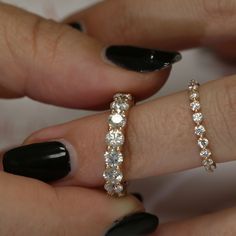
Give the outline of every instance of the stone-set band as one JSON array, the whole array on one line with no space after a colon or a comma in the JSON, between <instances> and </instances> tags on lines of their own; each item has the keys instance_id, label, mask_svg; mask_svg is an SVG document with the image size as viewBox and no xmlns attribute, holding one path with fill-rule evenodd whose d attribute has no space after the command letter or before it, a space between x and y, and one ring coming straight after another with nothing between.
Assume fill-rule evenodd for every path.
<instances>
[{"instance_id":1,"label":"stone-set band","mask_svg":"<svg viewBox=\"0 0 236 236\"><path fill-rule=\"evenodd\" d=\"M124 177L122 170L122 166L124 159L122 150L125 140L125 129L127 122L127 118L128 112L130 108L134 103L133 99L131 94L118 93L114 95L114 100L111 104L110 109L111 107L111 113L108 119L109 129L106 135L105 140L107 145L106 150L104 155L105 161L105 170L103 174L104 180L105 178L105 183L104 187L108 194L114 196L125 196L126 192Z\"/></svg>"},{"instance_id":2,"label":"stone-set band","mask_svg":"<svg viewBox=\"0 0 236 236\"><path fill-rule=\"evenodd\" d=\"M216 164L214 160L212 158L212 153L210 149L209 148L209 142L207 138L206 137L206 128L202 125L204 117L201 111L200 97L199 90L200 84L195 80L191 80L188 85L190 102L190 107L193 112L192 118L196 125L194 129L194 133L198 138L197 143L200 148L200 156L202 159L202 164L207 172L213 172L216 168Z\"/></svg>"}]
</instances>

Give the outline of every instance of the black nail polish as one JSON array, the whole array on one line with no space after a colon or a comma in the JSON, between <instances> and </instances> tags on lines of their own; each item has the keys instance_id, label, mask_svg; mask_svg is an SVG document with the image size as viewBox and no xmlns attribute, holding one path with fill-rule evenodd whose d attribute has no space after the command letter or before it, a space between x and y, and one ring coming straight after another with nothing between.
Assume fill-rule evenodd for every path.
<instances>
[{"instance_id":1,"label":"black nail polish","mask_svg":"<svg viewBox=\"0 0 236 236\"><path fill-rule=\"evenodd\" d=\"M174 63L179 61L182 58L180 53L176 52L171 52L152 49L148 49L144 48L129 46L111 46L107 48L106 49L105 54L108 59L115 64L121 67L131 70L139 72L151 72L156 70L160 70L169 66Z\"/></svg>"},{"instance_id":2,"label":"black nail polish","mask_svg":"<svg viewBox=\"0 0 236 236\"><path fill-rule=\"evenodd\" d=\"M136 213L125 217L122 219L113 223L115 224L108 231L105 235L106 236L142 236L147 235L154 232L158 226L159 222L158 218L154 215L148 213L142 212L138 213Z\"/></svg>"},{"instance_id":3,"label":"black nail polish","mask_svg":"<svg viewBox=\"0 0 236 236\"><path fill-rule=\"evenodd\" d=\"M45 182L55 181L64 177L69 173L71 169L70 164L70 159L69 154L66 148L62 143L55 141L49 142L32 144L15 148L8 151L4 154L3 159L3 167L4 171L12 174L24 176L33 178L41 180Z\"/></svg>"},{"instance_id":4,"label":"black nail polish","mask_svg":"<svg viewBox=\"0 0 236 236\"><path fill-rule=\"evenodd\" d=\"M69 23L69 24L71 27L80 31L83 32L83 29L80 23L78 22L72 22L74 23Z\"/></svg>"},{"instance_id":5,"label":"black nail polish","mask_svg":"<svg viewBox=\"0 0 236 236\"><path fill-rule=\"evenodd\" d=\"M140 202L143 202L143 196L139 193L132 193L133 196L137 198Z\"/></svg>"}]
</instances>

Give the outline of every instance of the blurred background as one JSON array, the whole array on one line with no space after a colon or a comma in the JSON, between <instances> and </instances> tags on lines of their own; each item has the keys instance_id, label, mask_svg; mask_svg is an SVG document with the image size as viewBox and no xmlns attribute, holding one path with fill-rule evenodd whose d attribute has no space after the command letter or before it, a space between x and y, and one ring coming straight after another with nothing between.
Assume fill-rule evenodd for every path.
<instances>
[{"instance_id":1,"label":"blurred background","mask_svg":"<svg viewBox=\"0 0 236 236\"><path fill-rule=\"evenodd\" d=\"M157 213L162 222L196 215L234 205L236 197L236 163L232 162L231 163L221 164L214 175L206 174L202 168L164 176L134 181L130 187L132 192L140 192L143 196L147 210ZM49 105L41 104L26 98L8 101L6 100L0 100L0 148L4 149L10 146L20 144L29 134L38 129L64 122L84 116L91 112L80 110L74 110L61 108ZM216 59L210 51L202 49L183 51L183 60L175 65L168 81L162 89L155 97L161 96L185 89L189 80L195 78L201 82L217 79L225 75L236 73L236 69ZM56 20L60 20L72 13L83 9L97 2L96 0L69 0L65 1L61 0L7 0L3 1L26 9L48 18Z\"/></svg>"}]
</instances>

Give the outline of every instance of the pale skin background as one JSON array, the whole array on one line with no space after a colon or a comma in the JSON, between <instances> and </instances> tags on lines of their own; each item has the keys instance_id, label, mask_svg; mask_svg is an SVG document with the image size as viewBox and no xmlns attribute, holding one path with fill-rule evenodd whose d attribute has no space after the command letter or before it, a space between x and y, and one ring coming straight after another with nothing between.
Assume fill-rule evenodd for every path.
<instances>
[{"instance_id":1,"label":"pale skin background","mask_svg":"<svg viewBox=\"0 0 236 236\"><path fill-rule=\"evenodd\" d=\"M166 176L152 178L140 181L134 181L131 187L134 192L140 192L144 197L147 210L154 212L158 215L161 221L171 220L194 215L198 215L202 213L235 205L236 190L235 185L235 175L236 163L231 162L219 165L215 174L211 175L206 174L202 168L170 175ZM8 101L0 100L1 115L0 124L0 148L4 148L13 144L20 144L24 138L34 131L44 127L65 122L85 115L89 112L66 109L45 105L25 98L16 100ZM193 78L203 82L219 78L236 72L234 68L219 61L208 51L200 50L190 50L183 53L183 59L180 63L176 64L167 83L156 96L161 96L185 89L188 81ZM60 20L69 14L96 2L95 0L70 0L66 1L60 0L10 0L4 1L24 8L49 18Z\"/></svg>"}]
</instances>

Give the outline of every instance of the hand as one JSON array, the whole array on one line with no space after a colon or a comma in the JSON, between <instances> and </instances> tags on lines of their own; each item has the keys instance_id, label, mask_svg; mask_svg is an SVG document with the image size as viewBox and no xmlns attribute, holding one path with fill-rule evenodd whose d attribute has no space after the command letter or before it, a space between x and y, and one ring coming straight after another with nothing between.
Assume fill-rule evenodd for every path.
<instances>
[{"instance_id":1,"label":"hand","mask_svg":"<svg viewBox=\"0 0 236 236\"><path fill-rule=\"evenodd\" d=\"M231 10L236 9L232 6L224 5L216 5L209 1L204 1L204 6L194 2L161 2L151 1L148 6L141 1L134 7L129 7L130 1L107 1L69 19L83 22L87 33L106 42L127 43L139 45L146 45L170 48L186 48L214 43L218 48L222 39L226 42L232 42L235 37L235 24L227 24L233 20ZM177 93L133 108L130 113L127 134L126 158L127 178L132 179L164 174L196 167L200 165L199 153L193 133L193 124L189 108L187 91ZM102 157L104 150L104 138L107 129L106 125L107 113L85 118L62 125L50 128L37 132L27 139L25 144L61 139L71 144L75 154L70 155L77 159L77 164L72 166L73 172L65 179L56 185L77 185L89 187L100 187L103 183L102 174L104 166ZM235 105L236 99L235 94L236 75L209 83L201 87L201 96L202 110L206 117L205 124L207 128L208 135L215 158L218 163L234 160L235 156ZM175 223L169 223L160 226L155 235L234 235L236 231L234 224L235 207L221 212L209 214ZM111 12L114 20L112 24L122 25L125 35L123 39L111 29L119 29L119 27L109 27L111 21L105 21ZM141 11L135 9L141 9L146 13L153 18L152 24L143 17L139 22L137 16ZM126 19L123 23L119 21L127 18L114 16L120 12L125 12L133 24L125 25ZM165 22L165 35L162 26ZM116 11L112 11L110 7L114 7ZM146 33L143 38L144 29ZM123 4L121 9L119 4ZM220 22L223 26L219 27ZM131 34L130 29L134 30Z\"/></svg>"},{"instance_id":2,"label":"hand","mask_svg":"<svg viewBox=\"0 0 236 236\"><path fill-rule=\"evenodd\" d=\"M26 96L39 101L57 105L78 108L87 108L100 109L107 105L115 91L130 91L140 99L149 96L155 92L163 85L169 74L171 68L165 68L165 64L171 65L178 53L170 53L145 50L145 53L154 53L159 56L167 56L168 61L164 60L155 65L149 73L138 72L140 68L135 68L132 64L123 62L121 68L102 54L106 45L87 36L65 24L61 24L46 20L34 15L0 2L0 94L1 98L13 98ZM15 235L19 236L32 235L36 236L67 235L87 235L91 236L104 235L113 222L128 215L130 215L116 225L121 231L129 223L143 226L142 222L148 222L142 231L149 232L154 231L158 222L156 217L146 213L140 213L130 216L135 213L144 211L142 204L131 196L120 199L111 199L104 193L98 190L91 190L80 187L68 187L50 186L37 180L0 172L0 189L1 199L0 210L2 216L0 222L0 235ZM59 169L56 174L58 179L65 170ZM128 230L141 230L136 227L128 226ZM67 158L65 150L63 158ZM65 165L66 171L69 165Z\"/></svg>"}]
</instances>

